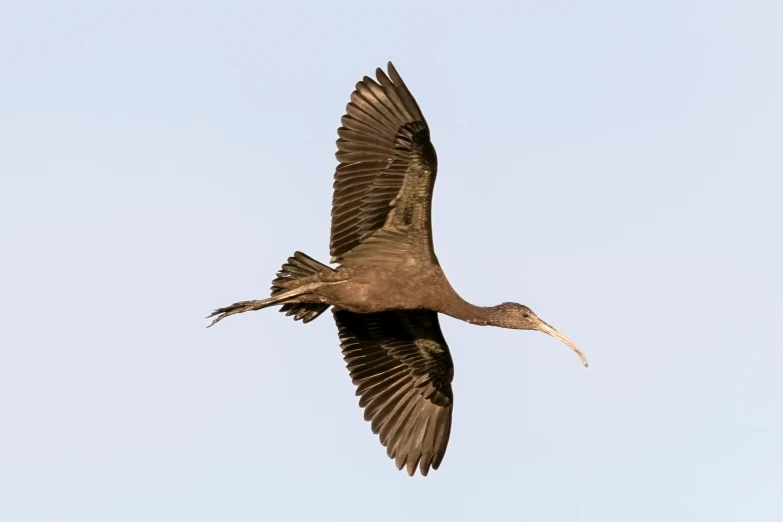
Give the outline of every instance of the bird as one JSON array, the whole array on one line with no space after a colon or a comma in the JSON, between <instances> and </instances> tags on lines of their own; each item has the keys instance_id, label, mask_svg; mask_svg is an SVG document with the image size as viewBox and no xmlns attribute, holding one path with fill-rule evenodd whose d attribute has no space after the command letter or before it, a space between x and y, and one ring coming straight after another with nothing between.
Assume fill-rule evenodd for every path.
<instances>
[{"instance_id":1,"label":"bird","mask_svg":"<svg viewBox=\"0 0 783 522\"><path fill-rule=\"evenodd\" d=\"M473 324L544 332L569 346L587 367L587 358L570 339L537 316L528 306L508 301L495 306L477 306L463 299L449 282L435 254L431 222L432 197L437 171L437 155L430 138L430 129L419 106L392 63L388 62L388 74L377 67L375 80L365 75L356 85L341 121L338 133L331 216L330 251L332 267L298 251L288 258L272 282L270 298L242 301L213 311L211 326L232 315L280 305L280 312L308 324L331 307L343 356L366 419L398 469L413 477L417 468L422 476L441 465L450 437L454 399L452 387L454 368L452 357L439 323L439 313Z\"/></svg>"}]
</instances>

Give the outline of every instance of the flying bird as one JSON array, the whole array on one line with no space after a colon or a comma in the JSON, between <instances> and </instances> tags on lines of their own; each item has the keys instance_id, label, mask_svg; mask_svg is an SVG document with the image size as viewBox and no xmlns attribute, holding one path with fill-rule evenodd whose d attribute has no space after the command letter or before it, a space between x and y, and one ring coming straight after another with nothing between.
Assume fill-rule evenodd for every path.
<instances>
[{"instance_id":1,"label":"flying bird","mask_svg":"<svg viewBox=\"0 0 783 522\"><path fill-rule=\"evenodd\" d=\"M445 314L472 324L544 332L571 347L587 367L587 359L571 340L538 317L528 306L510 302L484 307L468 303L453 289L439 263L434 250L431 223L431 203L437 171L437 154L430 140L430 130L420 108L391 62L387 74L378 67L375 80L365 76L356 86L347 105L338 133L331 220L330 255L333 268L297 251L288 259L272 282L271 297L262 300L242 301L213 311L211 326L228 316L281 304L280 311L307 324L332 307L343 355L366 417L399 470L405 467L410 476L418 468L423 476L442 463L450 435L454 397L452 389L453 361L440 327L438 314Z\"/></svg>"}]
</instances>

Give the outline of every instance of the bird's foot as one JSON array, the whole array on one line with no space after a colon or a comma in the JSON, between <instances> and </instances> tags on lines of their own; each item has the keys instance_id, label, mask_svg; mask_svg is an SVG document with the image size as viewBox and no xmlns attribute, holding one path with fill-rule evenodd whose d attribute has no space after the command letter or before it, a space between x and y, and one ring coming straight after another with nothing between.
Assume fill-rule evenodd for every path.
<instances>
[{"instance_id":1,"label":"bird's foot","mask_svg":"<svg viewBox=\"0 0 783 522\"><path fill-rule=\"evenodd\" d=\"M206 317L208 318L215 317L208 327L212 326L223 319L234 314L257 310L263 307L258 305L263 301L240 301L229 306L216 309L213 313Z\"/></svg>"}]
</instances>

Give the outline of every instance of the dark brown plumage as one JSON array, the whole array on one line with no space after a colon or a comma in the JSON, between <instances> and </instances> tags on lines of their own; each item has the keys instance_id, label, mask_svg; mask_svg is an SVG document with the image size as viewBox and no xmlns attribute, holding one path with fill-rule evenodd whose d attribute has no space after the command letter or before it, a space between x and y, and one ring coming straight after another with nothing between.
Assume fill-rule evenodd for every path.
<instances>
[{"instance_id":1,"label":"dark brown plumage","mask_svg":"<svg viewBox=\"0 0 783 522\"><path fill-rule=\"evenodd\" d=\"M438 312L475 324L542 331L568 344L587 366L587 360L569 339L539 318L527 307L513 302L484 308L467 303L454 291L440 267L433 246L430 215L433 189L437 172L437 158L423 114L392 64L388 64L388 76L378 68L375 81L366 76L356 87L347 106L337 142L339 164L335 172L330 248L331 262L340 264L335 270L298 251L288 259L273 281L271 298L241 302L215 310L213 324L233 314L279 305L281 311L307 324L332 306L344 357L367 419L399 469L405 467L411 476L418 467L423 476L440 465L449 440L453 406L453 362L439 325Z\"/></svg>"}]
</instances>

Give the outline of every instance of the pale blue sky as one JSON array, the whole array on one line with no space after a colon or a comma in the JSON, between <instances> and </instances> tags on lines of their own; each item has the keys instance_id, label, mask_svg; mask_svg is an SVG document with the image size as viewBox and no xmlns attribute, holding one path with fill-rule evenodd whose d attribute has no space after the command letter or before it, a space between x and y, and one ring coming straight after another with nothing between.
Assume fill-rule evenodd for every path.
<instances>
[{"instance_id":1,"label":"pale blue sky","mask_svg":"<svg viewBox=\"0 0 783 522\"><path fill-rule=\"evenodd\" d=\"M0 519L4 521L477 521L715 522L783 520L783 270L783 6L778 2L614 2L426 3L388 2L132 2L10 2L0 8L0 306ZM541 334L475 327L446 318L442 324L456 363L454 428L443 466L425 479L398 472L363 420L328 314L306 327L270 310L237 316L208 331L203 317L214 307L263 296L281 263L297 248L326 262L336 129L354 83L391 58L424 109L440 159L433 214L437 254L456 289L479 305L520 300L575 340L591 360L586 371L568 348Z\"/></svg>"}]
</instances>

